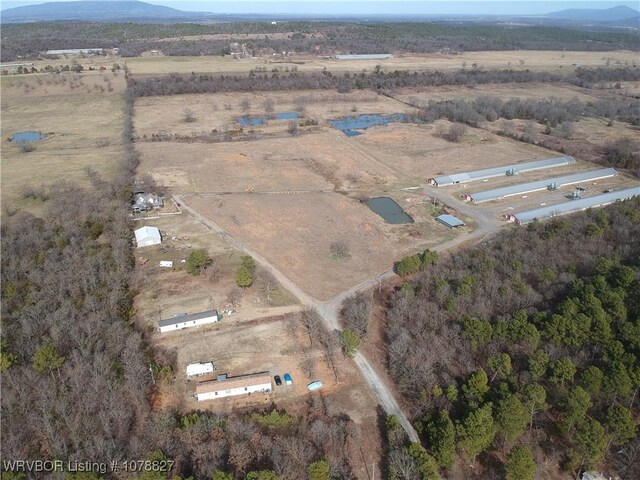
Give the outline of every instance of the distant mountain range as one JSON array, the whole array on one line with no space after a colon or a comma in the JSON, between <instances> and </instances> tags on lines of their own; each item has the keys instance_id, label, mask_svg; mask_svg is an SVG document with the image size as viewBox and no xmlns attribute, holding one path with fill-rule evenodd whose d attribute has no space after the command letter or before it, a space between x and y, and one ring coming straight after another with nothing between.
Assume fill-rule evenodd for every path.
<instances>
[{"instance_id":1,"label":"distant mountain range","mask_svg":"<svg viewBox=\"0 0 640 480\"><path fill-rule=\"evenodd\" d=\"M111 22L126 21L160 21L183 20L194 20L214 16L210 13L198 12L188 12L134 0L108 1L95 0L97 1L50 2L37 5L32 5L10 8L0 12L2 23L21 23L41 21L55 21L68 20Z\"/></svg>"},{"instance_id":2,"label":"distant mountain range","mask_svg":"<svg viewBox=\"0 0 640 480\"><path fill-rule=\"evenodd\" d=\"M22 23L44 21L60 21L65 20L111 22L131 21L146 22L197 21L222 18L227 20L260 19L267 15L249 12L232 16L218 13L185 11L134 0L85 0L70 2L51 2L5 9L0 12L0 22L5 23ZM538 16L513 16L512 18L525 19L525 23L547 23L551 25L566 24L572 25L593 24L608 26L640 27L640 12L626 6L618 6L608 9L569 9ZM326 15L307 14L275 15L280 18L335 18L329 10ZM386 18L399 20L395 15L370 15L364 13L360 15L342 15L342 18L358 19L367 16L383 22ZM436 15L418 14L414 18L425 20L433 18L444 22L447 18L462 19L460 14L450 16L441 14ZM499 16L485 14L481 15L463 15L468 21L482 17L488 21ZM503 20L506 15L499 15Z\"/></svg>"},{"instance_id":3,"label":"distant mountain range","mask_svg":"<svg viewBox=\"0 0 640 480\"><path fill-rule=\"evenodd\" d=\"M606 9L568 9L548 14L545 16L552 18L572 20L576 21L603 22L608 22L631 19L635 18L640 20L640 12L626 6L618 6Z\"/></svg>"}]
</instances>

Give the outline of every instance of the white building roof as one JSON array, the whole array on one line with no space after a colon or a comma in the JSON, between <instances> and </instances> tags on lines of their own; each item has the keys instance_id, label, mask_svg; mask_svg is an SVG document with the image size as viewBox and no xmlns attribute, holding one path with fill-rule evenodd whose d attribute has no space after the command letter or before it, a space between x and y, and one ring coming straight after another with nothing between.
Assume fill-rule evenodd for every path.
<instances>
[{"instance_id":1,"label":"white building roof","mask_svg":"<svg viewBox=\"0 0 640 480\"><path fill-rule=\"evenodd\" d=\"M593 171L581 172L576 174L514 185L509 186L466 195L467 199L475 203L481 203L500 199L532 192L546 190L552 185L558 188L568 185L596 180L616 176L618 172L613 168L606 168Z\"/></svg>"},{"instance_id":2,"label":"white building roof","mask_svg":"<svg viewBox=\"0 0 640 480\"><path fill-rule=\"evenodd\" d=\"M173 325L182 324L191 321L199 320L212 317L217 317L218 316L216 309L187 315L178 315L170 318L162 319L158 322L160 327L164 327Z\"/></svg>"},{"instance_id":3,"label":"white building roof","mask_svg":"<svg viewBox=\"0 0 640 480\"><path fill-rule=\"evenodd\" d=\"M575 163L575 158L568 156L554 158L530 162L520 163L510 165L494 167L486 169L437 177L430 178L429 183L439 186L443 186L452 185L458 183L465 183L473 181L502 176L505 176L509 174L514 175L531 171L562 166Z\"/></svg>"},{"instance_id":4,"label":"white building roof","mask_svg":"<svg viewBox=\"0 0 640 480\"><path fill-rule=\"evenodd\" d=\"M138 243L143 242L150 238L159 242L161 241L161 237L159 229L155 227L145 226L134 231L137 244Z\"/></svg>"},{"instance_id":5,"label":"white building roof","mask_svg":"<svg viewBox=\"0 0 640 480\"><path fill-rule=\"evenodd\" d=\"M213 363L209 362L204 363L200 363L192 364L187 365L186 370L186 374L188 377L200 375L209 373L213 373L214 369Z\"/></svg>"},{"instance_id":6,"label":"white building roof","mask_svg":"<svg viewBox=\"0 0 640 480\"><path fill-rule=\"evenodd\" d=\"M620 200L625 200L640 195L640 187L634 187L570 201L559 204L547 206L518 213L510 214L509 218L519 224L523 224L528 223L536 219L540 220L552 217L571 213L591 208L604 206Z\"/></svg>"}]
</instances>

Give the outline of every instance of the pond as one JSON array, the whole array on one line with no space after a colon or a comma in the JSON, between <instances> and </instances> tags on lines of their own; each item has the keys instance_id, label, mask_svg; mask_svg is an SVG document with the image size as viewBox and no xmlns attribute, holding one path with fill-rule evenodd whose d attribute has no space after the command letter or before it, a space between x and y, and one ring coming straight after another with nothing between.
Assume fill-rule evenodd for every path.
<instances>
[{"instance_id":1,"label":"pond","mask_svg":"<svg viewBox=\"0 0 640 480\"><path fill-rule=\"evenodd\" d=\"M32 142L44 139L48 136L40 132L34 131L24 131L22 132L17 132L11 136L10 141L16 143L25 143Z\"/></svg>"},{"instance_id":2,"label":"pond","mask_svg":"<svg viewBox=\"0 0 640 480\"><path fill-rule=\"evenodd\" d=\"M345 117L340 119L329 120L329 123L335 128L340 130L346 135L350 137L360 135L364 132L358 130L364 130L372 126L377 126L386 125L390 123L405 121L405 115L401 114L386 115L376 114L361 114L363 115Z\"/></svg>"},{"instance_id":3,"label":"pond","mask_svg":"<svg viewBox=\"0 0 640 480\"><path fill-rule=\"evenodd\" d=\"M401 207L392 199L388 197L378 197L367 200L365 203L371 210L383 218L387 223L394 224L401 224L414 223L413 219L403 211Z\"/></svg>"},{"instance_id":4,"label":"pond","mask_svg":"<svg viewBox=\"0 0 640 480\"><path fill-rule=\"evenodd\" d=\"M261 125L270 119L283 120L291 120L300 118L299 114L294 112L281 112L271 116L267 115L258 116L258 117L243 116L238 118L239 124L244 127L253 126L257 126Z\"/></svg>"}]
</instances>

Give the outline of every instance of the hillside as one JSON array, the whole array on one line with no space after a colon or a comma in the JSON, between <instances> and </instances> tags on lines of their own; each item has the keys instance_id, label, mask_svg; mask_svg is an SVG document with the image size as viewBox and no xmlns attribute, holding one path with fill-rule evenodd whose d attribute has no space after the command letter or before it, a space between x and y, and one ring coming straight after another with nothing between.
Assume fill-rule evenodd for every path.
<instances>
[{"instance_id":1,"label":"hillside","mask_svg":"<svg viewBox=\"0 0 640 480\"><path fill-rule=\"evenodd\" d=\"M45 21L75 20L108 22L113 21L140 20L155 21L196 19L201 18L207 14L196 12L186 12L168 7L155 5L143 2L131 0L117 1L99 1L57 2L50 2L37 5L33 5L10 8L1 12L1 23L19 23Z\"/></svg>"},{"instance_id":2,"label":"hillside","mask_svg":"<svg viewBox=\"0 0 640 480\"><path fill-rule=\"evenodd\" d=\"M635 18L640 18L640 12L626 6L618 6L606 9L577 9L575 8L562 10L548 14L547 17L552 18L580 21L609 22L614 21L625 20Z\"/></svg>"}]
</instances>

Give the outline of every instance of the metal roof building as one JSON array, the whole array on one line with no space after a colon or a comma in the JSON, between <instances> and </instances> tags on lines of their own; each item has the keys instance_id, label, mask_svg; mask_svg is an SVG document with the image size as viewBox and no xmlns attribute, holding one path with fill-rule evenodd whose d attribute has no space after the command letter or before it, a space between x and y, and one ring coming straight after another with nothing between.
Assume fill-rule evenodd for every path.
<instances>
[{"instance_id":1,"label":"metal roof building","mask_svg":"<svg viewBox=\"0 0 640 480\"><path fill-rule=\"evenodd\" d=\"M475 171L444 176L435 177L428 179L428 183L439 187L474 181L503 176L510 176L532 171L569 165L575 163L575 159L570 156L563 156L554 158L536 161L496 167Z\"/></svg>"},{"instance_id":2,"label":"metal roof building","mask_svg":"<svg viewBox=\"0 0 640 480\"><path fill-rule=\"evenodd\" d=\"M572 213L590 208L595 208L607 205L617 201L626 200L634 197L640 195L640 187L634 187L570 201L559 204L547 206L514 214L507 214L505 218L518 224L525 224L531 222L536 219L541 220L561 215Z\"/></svg>"},{"instance_id":3,"label":"metal roof building","mask_svg":"<svg viewBox=\"0 0 640 480\"><path fill-rule=\"evenodd\" d=\"M259 392L270 393L272 389L271 377L269 371L233 377L226 377L226 375L222 375L216 380L201 382L196 385L196 397L198 401L202 401L239 395L244 395Z\"/></svg>"},{"instance_id":4,"label":"metal roof building","mask_svg":"<svg viewBox=\"0 0 640 480\"><path fill-rule=\"evenodd\" d=\"M480 203L507 198L513 196L544 190L554 190L563 186L592 181L616 176L618 172L613 168L608 168L591 171L578 173L566 176L525 183L485 191L476 193L470 193L465 195L465 200L475 203Z\"/></svg>"},{"instance_id":5,"label":"metal roof building","mask_svg":"<svg viewBox=\"0 0 640 480\"><path fill-rule=\"evenodd\" d=\"M210 310L208 311L186 315L178 315L170 318L159 320L159 331L163 333L171 331L175 331L181 329L195 327L216 322L220 320L217 310Z\"/></svg>"},{"instance_id":6,"label":"metal roof building","mask_svg":"<svg viewBox=\"0 0 640 480\"><path fill-rule=\"evenodd\" d=\"M454 216L446 214L443 214L436 217L436 220L450 228L455 228L460 227L465 225L463 221Z\"/></svg>"},{"instance_id":7,"label":"metal roof building","mask_svg":"<svg viewBox=\"0 0 640 480\"><path fill-rule=\"evenodd\" d=\"M144 247L148 246L157 245L161 243L161 235L159 230L155 227L146 226L138 229L134 231L137 247Z\"/></svg>"},{"instance_id":8,"label":"metal roof building","mask_svg":"<svg viewBox=\"0 0 640 480\"><path fill-rule=\"evenodd\" d=\"M392 54L338 54L334 57L339 60L346 60L379 59L386 59L394 57Z\"/></svg>"}]
</instances>

